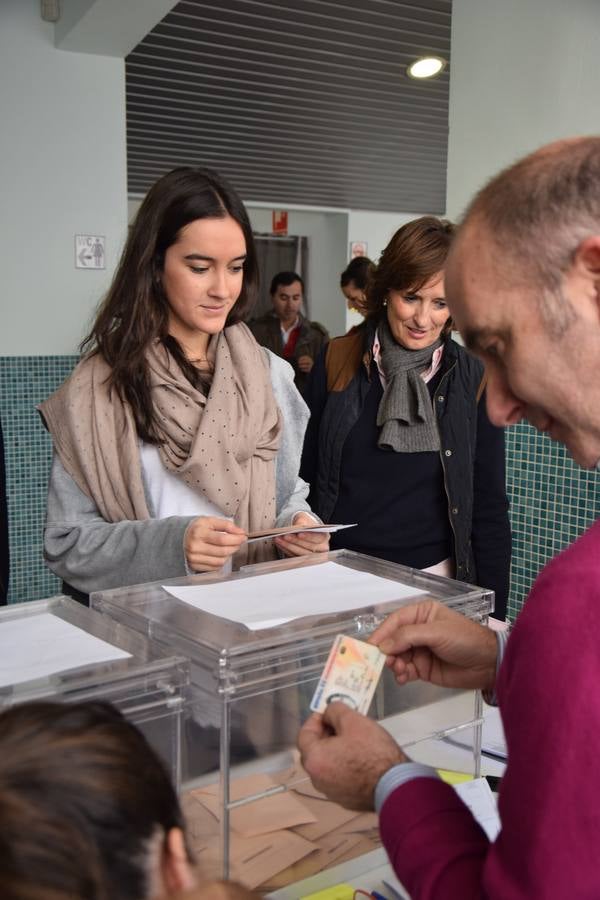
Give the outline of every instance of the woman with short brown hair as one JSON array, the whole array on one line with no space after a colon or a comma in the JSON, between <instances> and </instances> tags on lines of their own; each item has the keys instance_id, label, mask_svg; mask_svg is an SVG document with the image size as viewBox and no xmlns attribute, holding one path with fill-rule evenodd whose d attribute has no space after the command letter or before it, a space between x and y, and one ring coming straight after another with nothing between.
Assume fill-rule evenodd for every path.
<instances>
[{"instance_id":1,"label":"woman with short brown hair","mask_svg":"<svg viewBox=\"0 0 600 900\"><path fill-rule=\"evenodd\" d=\"M444 293L444 268L455 230L451 223L426 215L401 227L393 236L371 274L367 288L366 321L345 336L333 340L315 366L305 395L311 414L303 452L301 474L311 484L310 503L325 521L359 524L332 537L332 549L343 547L492 588L496 594L496 618L505 619L511 546L505 480L503 432L490 424L485 410L483 366L451 338L451 320Z\"/></svg>"}]
</instances>

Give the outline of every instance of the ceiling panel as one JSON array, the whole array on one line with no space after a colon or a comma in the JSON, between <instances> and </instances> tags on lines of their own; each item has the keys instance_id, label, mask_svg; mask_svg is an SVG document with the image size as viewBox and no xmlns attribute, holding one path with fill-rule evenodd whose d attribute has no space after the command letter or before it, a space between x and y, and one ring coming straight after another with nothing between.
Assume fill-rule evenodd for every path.
<instances>
[{"instance_id":1,"label":"ceiling panel","mask_svg":"<svg viewBox=\"0 0 600 900\"><path fill-rule=\"evenodd\" d=\"M155 179L177 165L209 165L228 177L247 200L411 212L443 212L445 208L449 69L433 81L417 82L406 77L405 66L418 56L432 53L450 59L451 0L228 0L220 5L200 0L181 0L126 59L129 192L144 193Z\"/></svg>"}]
</instances>

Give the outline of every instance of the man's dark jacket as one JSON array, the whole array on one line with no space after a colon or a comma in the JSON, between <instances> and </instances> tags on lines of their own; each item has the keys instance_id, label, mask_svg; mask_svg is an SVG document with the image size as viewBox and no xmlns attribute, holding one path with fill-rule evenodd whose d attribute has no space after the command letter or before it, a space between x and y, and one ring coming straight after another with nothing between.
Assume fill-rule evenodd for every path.
<instances>
[{"instance_id":1,"label":"man's dark jacket","mask_svg":"<svg viewBox=\"0 0 600 900\"><path fill-rule=\"evenodd\" d=\"M314 362L329 338L328 332L320 323L312 322L300 315L300 332L291 358L284 357L280 319L273 313L268 313L263 316L247 323L259 344L267 348L279 356L287 359L293 365L296 385L302 394L305 388L308 375L298 369L298 359L302 356L309 356Z\"/></svg>"}]
</instances>

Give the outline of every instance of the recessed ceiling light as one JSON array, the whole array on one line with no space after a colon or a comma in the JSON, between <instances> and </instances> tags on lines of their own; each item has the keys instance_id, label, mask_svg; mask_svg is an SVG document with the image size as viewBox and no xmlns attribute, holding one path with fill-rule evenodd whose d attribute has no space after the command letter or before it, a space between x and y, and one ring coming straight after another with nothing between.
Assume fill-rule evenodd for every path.
<instances>
[{"instance_id":1,"label":"recessed ceiling light","mask_svg":"<svg viewBox=\"0 0 600 900\"><path fill-rule=\"evenodd\" d=\"M420 79L431 78L441 73L446 66L446 62L443 58L431 56L432 57L424 57L417 60L407 67L407 73L411 78Z\"/></svg>"}]
</instances>

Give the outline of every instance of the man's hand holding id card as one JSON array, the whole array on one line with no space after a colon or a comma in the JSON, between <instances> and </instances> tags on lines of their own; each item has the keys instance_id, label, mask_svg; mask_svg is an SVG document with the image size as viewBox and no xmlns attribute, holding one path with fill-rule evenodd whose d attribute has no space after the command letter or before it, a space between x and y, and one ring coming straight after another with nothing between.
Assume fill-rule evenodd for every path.
<instances>
[{"instance_id":1,"label":"man's hand holding id card","mask_svg":"<svg viewBox=\"0 0 600 900\"><path fill-rule=\"evenodd\" d=\"M344 635L338 635L335 640L317 689L310 705L314 715L309 716L299 733L298 740L302 764L314 787L333 801L346 808L361 811L374 809L375 790L381 776L396 765L409 760L390 734L382 726L367 715L386 657L376 646Z\"/></svg>"},{"instance_id":2,"label":"man's hand holding id card","mask_svg":"<svg viewBox=\"0 0 600 900\"><path fill-rule=\"evenodd\" d=\"M310 706L311 711L322 713L330 702L340 701L362 714L367 714L378 682L387 657L375 646L351 637L337 635Z\"/></svg>"}]
</instances>

